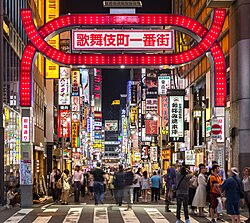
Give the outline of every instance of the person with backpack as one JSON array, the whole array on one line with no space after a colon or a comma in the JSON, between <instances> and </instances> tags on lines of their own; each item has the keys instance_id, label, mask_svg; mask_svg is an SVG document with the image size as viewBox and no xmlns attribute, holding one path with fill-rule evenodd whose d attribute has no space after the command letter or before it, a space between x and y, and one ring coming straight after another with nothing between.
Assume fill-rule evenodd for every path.
<instances>
[{"instance_id":1,"label":"person with backpack","mask_svg":"<svg viewBox=\"0 0 250 223\"><path fill-rule=\"evenodd\" d=\"M227 214L231 215L231 217L232 223L237 223L241 222L240 219L240 203L241 193L243 190L242 183L239 177L238 176L239 173L237 168L236 167L232 167L230 171L230 173L231 177L226 180L221 186L222 191L225 191L226 193L226 206Z\"/></svg>"},{"instance_id":2,"label":"person with backpack","mask_svg":"<svg viewBox=\"0 0 250 223\"><path fill-rule=\"evenodd\" d=\"M177 207L177 219L176 223L181 223L181 218L180 213L181 209L181 205L183 202L183 206L185 218L185 223L191 223L189 219L188 210L188 203L189 191L189 187L190 179L192 178L192 174L190 174L191 172L184 166L183 165L178 173L177 171L177 185L176 189Z\"/></svg>"},{"instance_id":3,"label":"person with backpack","mask_svg":"<svg viewBox=\"0 0 250 223\"><path fill-rule=\"evenodd\" d=\"M210 194L210 213L212 220L211 218L211 223L215 223L215 213L219 203L218 198L220 198L222 193L221 190L220 186L222 183L223 182L221 176L219 175L220 171L220 169L219 165L216 164L212 166L212 172L209 178ZM217 220L220 220L220 216L218 214L217 216Z\"/></svg>"}]
</instances>

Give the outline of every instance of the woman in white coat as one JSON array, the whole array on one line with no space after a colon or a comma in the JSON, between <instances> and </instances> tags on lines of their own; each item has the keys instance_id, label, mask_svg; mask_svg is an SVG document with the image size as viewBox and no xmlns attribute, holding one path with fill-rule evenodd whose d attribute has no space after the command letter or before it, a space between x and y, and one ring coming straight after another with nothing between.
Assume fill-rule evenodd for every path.
<instances>
[{"instance_id":1,"label":"woman in white coat","mask_svg":"<svg viewBox=\"0 0 250 223\"><path fill-rule=\"evenodd\" d=\"M204 212L204 208L206 205L206 200L207 194L206 190L207 180L205 175L206 171L206 168L204 164L200 164L199 167L200 171L199 171L200 173L198 177L198 186L196 190L196 191L192 204L192 206L197 207L199 210L198 216L203 217L205 217Z\"/></svg>"}]
</instances>

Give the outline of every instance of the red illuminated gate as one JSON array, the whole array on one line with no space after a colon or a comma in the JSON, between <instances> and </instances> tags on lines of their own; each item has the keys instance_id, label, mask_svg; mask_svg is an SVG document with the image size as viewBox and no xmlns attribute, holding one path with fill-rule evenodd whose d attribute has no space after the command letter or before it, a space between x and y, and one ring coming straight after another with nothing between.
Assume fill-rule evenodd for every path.
<instances>
[{"instance_id":1,"label":"red illuminated gate","mask_svg":"<svg viewBox=\"0 0 250 223\"><path fill-rule=\"evenodd\" d=\"M30 41L27 45L24 51L21 63L20 82L20 105L24 107L31 107L32 65L36 52L40 52L46 57L61 65L85 66L112 66L110 65L139 66L182 65L190 62L201 56L206 52L210 51L214 61L215 87L215 106L225 106L226 102L226 71L224 55L220 46L217 40L222 29L226 14L226 10L218 9L215 10L212 24L208 31L203 25L192 19L184 16L176 15L149 14L129 15L118 15L86 14L66 15L55 19L47 23L37 30L32 19L32 11L25 9L21 13L23 24ZM184 30L196 36L199 42L195 47L183 52L175 54L114 54L71 54L62 52L49 45L46 41L57 34L73 27L86 26L105 26L127 26L136 25L151 26L172 26L176 29Z\"/></svg>"}]
</instances>

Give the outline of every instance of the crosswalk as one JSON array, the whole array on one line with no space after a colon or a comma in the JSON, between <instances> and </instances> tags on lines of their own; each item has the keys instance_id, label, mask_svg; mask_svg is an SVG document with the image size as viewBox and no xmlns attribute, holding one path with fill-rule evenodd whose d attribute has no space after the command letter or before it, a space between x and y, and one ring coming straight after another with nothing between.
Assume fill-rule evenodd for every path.
<instances>
[{"instance_id":1,"label":"crosswalk","mask_svg":"<svg viewBox=\"0 0 250 223\"><path fill-rule=\"evenodd\" d=\"M150 206L144 205L134 205L132 209L127 210L123 207L104 205L97 206L91 205L71 205L62 207L54 205L49 207L45 209L22 209L18 210L13 214L3 221L2 217L0 218L0 222L9 223L50 223L54 222L59 223L59 222L66 223L76 223L80 222L87 223L139 223L141 222L146 223L175 223L176 219L176 211L175 207L170 208L172 212L166 213L163 205ZM195 216L189 216L192 223L206 223L210 221L209 217L204 218L200 218ZM229 217L225 215L224 218L226 223L231 221ZM243 221L247 219L245 215L241 215L241 220ZM184 223L185 221L183 213L181 213L181 219Z\"/></svg>"}]
</instances>

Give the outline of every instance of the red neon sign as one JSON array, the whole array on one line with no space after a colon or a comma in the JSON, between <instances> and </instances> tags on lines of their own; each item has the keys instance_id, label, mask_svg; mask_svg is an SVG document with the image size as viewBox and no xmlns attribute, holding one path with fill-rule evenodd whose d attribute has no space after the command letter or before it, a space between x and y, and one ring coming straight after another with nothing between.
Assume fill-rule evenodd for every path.
<instances>
[{"instance_id":1,"label":"red neon sign","mask_svg":"<svg viewBox=\"0 0 250 223\"><path fill-rule=\"evenodd\" d=\"M222 51L217 41L216 41L221 31L225 18L226 14L225 10L217 9L214 13L213 22L209 31L198 22L188 17L176 15L138 15L134 16L102 15L68 15L57 18L49 22L37 30L32 19L32 15L30 10L22 10L21 14L24 27L30 40L24 51L21 66L21 75L20 88L20 106L31 106L30 97L31 71L34 54L38 51L45 55L48 58L58 63L65 65L89 65L93 66L118 65L143 66L162 65L179 65L191 62L210 50L212 54L215 64L215 106L225 106L226 102L226 76L224 56ZM70 54L59 51L50 46L44 39L50 34L63 28L75 25L97 26L100 25L122 25L154 25L161 26L166 25L177 26L188 30L194 33L202 39L196 46L186 51L176 54L169 55L129 54Z\"/></svg>"}]
</instances>

